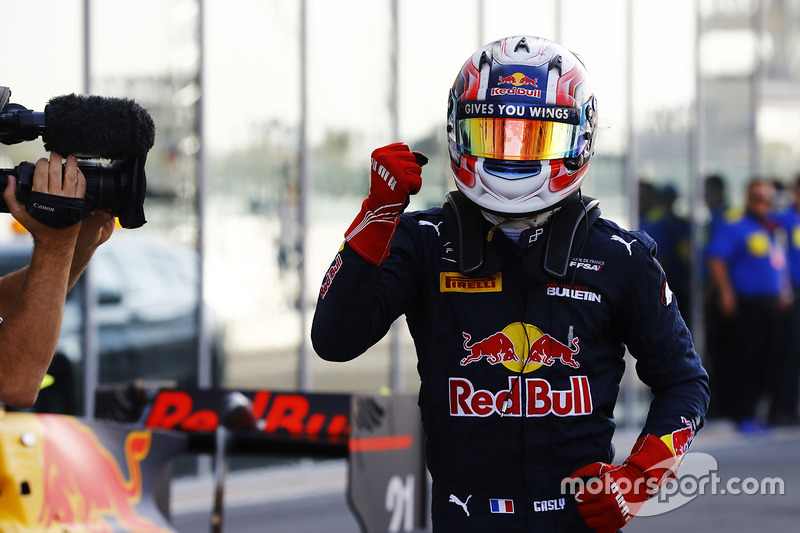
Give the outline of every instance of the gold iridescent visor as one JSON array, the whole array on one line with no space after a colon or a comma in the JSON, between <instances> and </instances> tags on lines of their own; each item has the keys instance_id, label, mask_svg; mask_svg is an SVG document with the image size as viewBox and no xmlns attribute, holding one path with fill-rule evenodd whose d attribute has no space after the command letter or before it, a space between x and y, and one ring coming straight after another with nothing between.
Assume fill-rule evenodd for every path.
<instances>
[{"instance_id":1,"label":"gold iridescent visor","mask_svg":"<svg viewBox=\"0 0 800 533\"><path fill-rule=\"evenodd\" d=\"M507 160L538 160L577 157L586 146L586 137L582 135L585 125L581 124L581 109L545 106L482 104L483 113L473 111L475 104L460 103L456 118L456 142L461 146L463 153L479 157ZM514 108L515 117L497 116L498 112L508 113L510 108ZM537 118L517 118L520 116L532 116ZM473 116L478 114L494 116Z\"/></svg>"}]
</instances>

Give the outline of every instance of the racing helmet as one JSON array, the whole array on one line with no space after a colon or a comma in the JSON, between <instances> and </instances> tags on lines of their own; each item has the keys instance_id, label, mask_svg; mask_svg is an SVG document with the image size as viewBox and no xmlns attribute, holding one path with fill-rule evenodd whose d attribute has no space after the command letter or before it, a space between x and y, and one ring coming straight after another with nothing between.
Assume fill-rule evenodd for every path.
<instances>
[{"instance_id":1,"label":"racing helmet","mask_svg":"<svg viewBox=\"0 0 800 533\"><path fill-rule=\"evenodd\" d=\"M596 101L586 69L578 57L555 42L532 36L512 36L490 43L474 53L461 69L450 91L447 130L451 167L457 187L472 201L488 212L511 218L524 218L553 208L577 192L584 178L593 152L597 115Z\"/></svg>"}]
</instances>

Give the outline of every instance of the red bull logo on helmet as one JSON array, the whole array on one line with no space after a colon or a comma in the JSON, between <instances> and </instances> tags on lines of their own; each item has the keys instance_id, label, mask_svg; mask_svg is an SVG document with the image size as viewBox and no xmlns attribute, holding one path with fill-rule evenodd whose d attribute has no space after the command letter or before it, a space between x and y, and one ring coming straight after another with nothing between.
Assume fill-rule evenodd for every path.
<instances>
[{"instance_id":1,"label":"red bull logo on helmet","mask_svg":"<svg viewBox=\"0 0 800 533\"><path fill-rule=\"evenodd\" d=\"M538 87L538 78L533 79L522 73L518 72L507 76L498 76L499 79L497 85L509 84L518 87L526 85L530 85L534 87Z\"/></svg>"},{"instance_id":2,"label":"red bull logo on helmet","mask_svg":"<svg viewBox=\"0 0 800 533\"><path fill-rule=\"evenodd\" d=\"M541 98L542 93L538 86L538 78L532 78L520 72L516 72L506 76L498 76L498 80L495 87L491 88L490 93L493 96L510 95L517 95L528 96L536 98Z\"/></svg>"}]
</instances>

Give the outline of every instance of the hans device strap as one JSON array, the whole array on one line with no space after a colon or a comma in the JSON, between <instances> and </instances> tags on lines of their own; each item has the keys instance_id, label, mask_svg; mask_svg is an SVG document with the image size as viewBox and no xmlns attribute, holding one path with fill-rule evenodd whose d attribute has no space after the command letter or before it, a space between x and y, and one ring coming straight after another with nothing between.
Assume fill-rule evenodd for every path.
<instances>
[{"instance_id":1,"label":"hans device strap","mask_svg":"<svg viewBox=\"0 0 800 533\"><path fill-rule=\"evenodd\" d=\"M569 262L573 249L579 250L588 233L588 228L600 217L599 201L593 198L575 195L553 214L544 260L544 269L550 275L561 278L566 275ZM582 232L578 232L581 227L586 229Z\"/></svg>"},{"instance_id":2,"label":"hans device strap","mask_svg":"<svg viewBox=\"0 0 800 533\"><path fill-rule=\"evenodd\" d=\"M456 240L453 242L460 272L469 275L475 275L484 264L485 254L485 244L487 231L485 227L484 218L478 205L472 202L460 191L451 191L446 194L446 203L444 207L444 213L445 227L450 230L456 229Z\"/></svg>"},{"instance_id":3,"label":"hans device strap","mask_svg":"<svg viewBox=\"0 0 800 533\"><path fill-rule=\"evenodd\" d=\"M487 239L487 225L479 207L468 199L461 191L450 191L446 196L447 200L443 207L446 231L451 235L459 270L463 274L475 276L497 272L500 268L500 258ZM588 233L588 228L600 217L599 201L593 198L576 194L563 203L548 223L549 233L542 266L543 270L549 275L559 278L565 277L573 250L580 249Z\"/></svg>"}]
</instances>

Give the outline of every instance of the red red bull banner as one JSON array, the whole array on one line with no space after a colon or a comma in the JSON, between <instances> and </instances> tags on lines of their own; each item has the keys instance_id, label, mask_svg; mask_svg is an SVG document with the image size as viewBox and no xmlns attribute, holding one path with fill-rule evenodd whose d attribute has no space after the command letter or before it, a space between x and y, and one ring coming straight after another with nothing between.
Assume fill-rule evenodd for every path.
<instances>
[{"instance_id":1,"label":"red red bull banner","mask_svg":"<svg viewBox=\"0 0 800 533\"><path fill-rule=\"evenodd\" d=\"M265 390L232 392L240 400L235 405L231 405L232 391L215 389L168 390L158 390L145 421L145 427L167 429L188 432L213 432L221 423L232 429L253 429L249 434L256 439L259 435L265 439L300 441L340 447L345 453L349 430L350 395L285 392ZM242 417L242 410L253 418L253 427L237 427L236 417Z\"/></svg>"}]
</instances>

